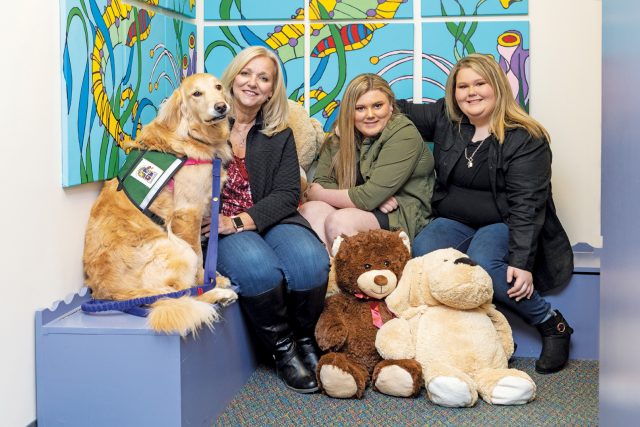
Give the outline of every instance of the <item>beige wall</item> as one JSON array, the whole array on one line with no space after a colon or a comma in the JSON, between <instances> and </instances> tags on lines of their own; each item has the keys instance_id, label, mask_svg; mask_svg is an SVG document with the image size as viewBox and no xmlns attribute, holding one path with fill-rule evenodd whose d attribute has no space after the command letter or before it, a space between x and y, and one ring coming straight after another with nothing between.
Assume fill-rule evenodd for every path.
<instances>
[{"instance_id":1,"label":"beige wall","mask_svg":"<svg viewBox=\"0 0 640 427\"><path fill-rule=\"evenodd\" d=\"M3 426L23 426L35 420L34 311L79 289L82 284L81 254L84 227L90 207L99 187L95 184L63 190L60 184L61 137L60 116L61 72L59 38L59 1L34 0L27 2L12 2L12 15L0 28L0 37L4 61L1 69L2 97L0 120L2 154L0 223L3 227L0 262L2 299L0 314L2 349L0 353L0 411ZM554 187L558 209L573 241L583 240L599 246L600 239L600 60L601 0L530 0L532 67L531 113L548 127L554 139Z\"/></svg>"},{"instance_id":2,"label":"beige wall","mask_svg":"<svg viewBox=\"0 0 640 427\"><path fill-rule=\"evenodd\" d=\"M8 426L24 426L35 420L34 321L35 310L76 291L83 284L81 258L84 225L91 205L97 193L97 184L65 190L61 189L61 127L60 123L61 85L59 34L59 1L35 0L27 2L13 2L11 17L0 26L3 60L1 69L2 93L0 122L3 165L0 169L1 193L0 223L2 227L0 265L2 298L0 313L2 348L0 352L0 424Z\"/></svg>"},{"instance_id":3,"label":"beige wall","mask_svg":"<svg viewBox=\"0 0 640 427\"><path fill-rule=\"evenodd\" d=\"M559 216L568 233L572 243L585 242L597 247L602 247L600 219L601 157L601 90L602 0L530 0L531 62L531 114L548 128L552 138L553 164L553 184L554 198Z\"/></svg>"}]
</instances>

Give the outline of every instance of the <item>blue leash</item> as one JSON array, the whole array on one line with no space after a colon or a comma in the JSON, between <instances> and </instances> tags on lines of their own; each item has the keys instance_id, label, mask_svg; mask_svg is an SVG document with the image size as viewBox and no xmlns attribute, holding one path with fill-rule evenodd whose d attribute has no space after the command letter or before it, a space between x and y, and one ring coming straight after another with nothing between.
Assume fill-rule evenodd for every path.
<instances>
[{"instance_id":1,"label":"blue leash","mask_svg":"<svg viewBox=\"0 0 640 427\"><path fill-rule=\"evenodd\" d=\"M140 317L147 317L149 313L149 308L143 307L153 303L162 298L179 298L185 296L197 296L209 291L215 287L218 246L217 229L218 231L218 218L220 199L221 160L217 158L213 160L212 188L210 236L208 242L204 271L204 284L175 292L120 301L92 299L83 303L81 306L82 311L89 313L93 313L107 311L120 311Z\"/></svg>"}]
</instances>

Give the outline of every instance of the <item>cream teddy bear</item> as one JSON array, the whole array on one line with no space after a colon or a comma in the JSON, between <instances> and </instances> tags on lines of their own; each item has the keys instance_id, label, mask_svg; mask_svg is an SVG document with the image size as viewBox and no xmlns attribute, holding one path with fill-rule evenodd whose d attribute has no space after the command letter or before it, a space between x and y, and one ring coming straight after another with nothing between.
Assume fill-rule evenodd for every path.
<instances>
[{"instance_id":1,"label":"cream teddy bear","mask_svg":"<svg viewBox=\"0 0 640 427\"><path fill-rule=\"evenodd\" d=\"M303 106L293 101L289 100L289 112L287 120L289 126L292 130L296 144L297 153L300 167L302 193L306 187L307 181L307 175L312 169L312 165L318 154L321 146L324 140L325 134L321 124L318 120L311 118Z\"/></svg>"},{"instance_id":2,"label":"cream teddy bear","mask_svg":"<svg viewBox=\"0 0 640 427\"><path fill-rule=\"evenodd\" d=\"M461 252L450 248L436 251L408 261L397 288L386 299L388 307L398 317L384 324L377 334L376 348L384 359L402 359L413 358L419 362L422 368L428 398L436 404L449 407L470 407L476 403L478 394L488 403L506 405L526 404L535 398L536 386L532 379L523 371L508 368L508 361L514 350L511 329L505 317L491 304L493 293L492 282L488 273ZM384 391L389 394L394 394L393 389Z\"/></svg>"}]
</instances>

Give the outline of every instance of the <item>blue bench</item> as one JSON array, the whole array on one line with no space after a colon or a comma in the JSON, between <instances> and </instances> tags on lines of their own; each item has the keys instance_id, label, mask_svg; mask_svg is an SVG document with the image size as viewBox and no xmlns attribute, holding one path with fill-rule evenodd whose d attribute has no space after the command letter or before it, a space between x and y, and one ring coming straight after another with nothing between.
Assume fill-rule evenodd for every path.
<instances>
[{"instance_id":1,"label":"blue bench","mask_svg":"<svg viewBox=\"0 0 640 427\"><path fill-rule=\"evenodd\" d=\"M560 310L575 331L572 336L571 359L592 360L599 360L599 333L600 263L599 250L584 244L574 245L574 273L569 285L545 294L545 298L551 303L552 307ZM541 340L535 328L527 325L518 317L512 313L505 310L504 313L512 327L514 339L518 346L514 356L519 357L538 357L541 349Z\"/></svg>"},{"instance_id":2,"label":"blue bench","mask_svg":"<svg viewBox=\"0 0 640 427\"><path fill-rule=\"evenodd\" d=\"M86 289L65 302L59 302L52 308L36 312L36 407L38 424L45 427L54 425L75 426L173 425L190 426L211 425L245 383L256 367L255 353L238 304L234 303L221 311L223 319L212 331L205 329L186 337L158 334L148 328L143 318L115 312L88 315L79 310L80 304L89 298Z\"/></svg>"}]
</instances>

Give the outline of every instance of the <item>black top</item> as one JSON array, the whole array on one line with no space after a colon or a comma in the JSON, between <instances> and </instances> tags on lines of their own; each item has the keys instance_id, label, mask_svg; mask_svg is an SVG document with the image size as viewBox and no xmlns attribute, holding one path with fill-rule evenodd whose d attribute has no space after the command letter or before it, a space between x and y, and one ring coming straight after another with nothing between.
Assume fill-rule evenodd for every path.
<instances>
[{"instance_id":1,"label":"black top","mask_svg":"<svg viewBox=\"0 0 640 427\"><path fill-rule=\"evenodd\" d=\"M454 168L449 180L448 192L444 198L433 204L437 216L452 219L474 228L478 228L503 221L494 199L491 189L488 164L489 138L494 138L490 135L486 140L473 142L469 141L466 150L459 159Z\"/></svg>"}]
</instances>

